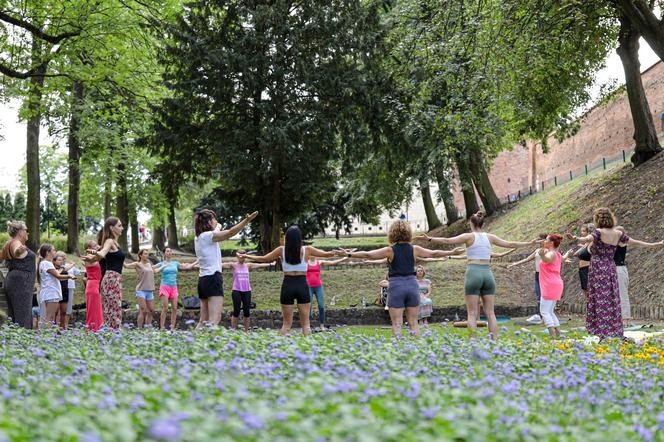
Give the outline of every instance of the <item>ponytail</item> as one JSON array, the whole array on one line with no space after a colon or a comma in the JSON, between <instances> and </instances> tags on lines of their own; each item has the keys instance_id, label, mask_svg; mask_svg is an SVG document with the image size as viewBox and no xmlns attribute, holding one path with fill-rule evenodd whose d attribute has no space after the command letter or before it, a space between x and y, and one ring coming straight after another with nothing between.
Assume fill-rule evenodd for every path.
<instances>
[{"instance_id":1,"label":"ponytail","mask_svg":"<svg viewBox=\"0 0 664 442\"><path fill-rule=\"evenodd\" d=\"M482 211L478 211L470 217L470 220L474 227L482 229L481 228L483 227L485 215Z\"/></svg>"}]
</instances>

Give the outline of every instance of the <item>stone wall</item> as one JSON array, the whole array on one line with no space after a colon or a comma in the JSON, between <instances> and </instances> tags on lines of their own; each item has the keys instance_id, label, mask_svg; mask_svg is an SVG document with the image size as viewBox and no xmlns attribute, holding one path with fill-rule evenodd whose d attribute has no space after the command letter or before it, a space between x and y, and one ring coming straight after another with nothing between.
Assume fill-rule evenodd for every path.
<instances>
[{"instance_id":1,"label":"stone wall","mask_svg":"<svg viewBox=\"0 0 664 442\"><path fill-rule=\"evenodd\" d=\"M332 326L363 325L390 325L389 312L381 308L372 307L368 308L357 308L335 309L326 310L327 323ZM282 315L280 311L260 310L253 310L252 314L252 326L263 328L277 329L282 326ZM430 322L436 322L453 321L457 317L465 319L466 315L466 307L435 307ZM535 313L535 306L496 306L496 314L514 317L524 317ZM193 328L196 324L199 316L199 310L179 310L177 318L177 329ZM136 324L137 311L130 310L123 313L123 323ZM71 323L85 323L85 310L74 311L71 319ZM230 319L227 312L222 319L222 325L228 326ZM297 310L294 315L294 328L300 327ZM159 315L155 314L155 325L158 324ZM313 325L317 326L318 322L314 319Z\"/></svg>"},{"instance_id":2,"label":"stone wall","mask_svg":"<svg viewBox=\"0 0 664 442\"><path fill-rule=\"evenodd\" d=\"M517 144L511 151L501 152L494 162L490 172L490 179L496 193L501 200L531 186L535 189L543 181L551 181L555 177L567 179L570 171L581 169L586 165L600 165L603 158L619 156L623 150L628 151L634 147L633 134L634 130L626 92L615 97L604 105L593 108L581 117L581 125L577 134L560 142L556 141L553 136L548 139L549 153L543 153L541 144L529 142L526 147ZM642 79L658 134L663 132L661 115L664 110L664 63L660 61L642 73ZM459 210L464 211L463 199L457 184L455 191L455 201Z\"/></svg>"}]
</instances>

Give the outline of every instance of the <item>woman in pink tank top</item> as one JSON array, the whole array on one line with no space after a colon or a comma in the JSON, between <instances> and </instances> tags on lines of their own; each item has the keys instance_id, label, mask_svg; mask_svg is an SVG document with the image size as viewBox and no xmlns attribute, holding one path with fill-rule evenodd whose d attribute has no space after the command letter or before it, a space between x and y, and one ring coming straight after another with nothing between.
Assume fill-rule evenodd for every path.
<instances>
[{"instance_id":1,"label":"woman in pink tank top","mask_svg":"<svg viewBox=\"0 0 664 442\"><path fill-rule=\"evenodd\" d=\"M555 337L560 337L560 324L554 310L558 300L560 300L564 290L564 285L560 274L563 261L567 260L572 250L568 251L563 257L559 251L560 244L562 240L562 236L557 234L549 234L544 241L543 246L538 251L541 261L539 273L539 282L541 294L540 307L540 311L544 324L548 328L550 336Z\"/></svg>"},{"instance_id":2,"label":"woman in pink tank top","mask_svg":"<svg viewBox=\"0 0 664 442\"><path fill-rule=\"evenodd\" d=\"M335 260L330 260L320 261L315 257L310 255L307 264L308 264L306 276L312 302L315 296L318 307L318 313L320 328L320 330L325 330L325 306L323 285L320 276L321 266L329 266L336 265L348 259L347 257ZM310 321L313 321L313 307L310 311Z\"/></svg>"},{"instance_id":3,"label":"woman in pink tank top","mask_svg":"<svg viewBox=\"0 0 664 442\"><path fill-rule=\"evenodd\" d=\"M247 263L244 256L247 251L241 250L237 252L237 262L222 263L222 269L233 269L233 280L232 293L233 311L231 317L231 329L237 329L240 312L242 309L244 330L248 332L250 329L250 310L252 289L251 289L249 272L253 269L270 267L276 263Z\"/></svg>"}]
</instances>

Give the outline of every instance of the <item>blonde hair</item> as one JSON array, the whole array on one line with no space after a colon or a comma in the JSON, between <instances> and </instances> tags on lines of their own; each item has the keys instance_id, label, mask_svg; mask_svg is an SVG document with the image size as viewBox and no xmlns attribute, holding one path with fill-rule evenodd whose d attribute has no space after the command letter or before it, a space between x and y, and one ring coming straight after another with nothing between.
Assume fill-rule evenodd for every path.
<instances>
[{"instance_id":1,"label":"blonde hair","mask_svg":"<svg viewBox=\"0 0 664 442\"><path fill-rule=\"evenodd\" d=\"M411 242L412 238L412 230L410 225L411 224L404 220L396 220L389 226L388 233L388 243L393 244L400 242Z\"/></svg>"},{"instance_id":2,"label":"blonde hair","mask_svg":"<svg viewBox=\"0 0 664 442\"><path fill-rule=\"evenodd\" d=\"M420 270L422 270L423 276L423 277L426 276L426 271L422 265L418 265L417 267L416 265L416 272Z\"/></svg>"},{"instance_id":3,"label":"blonde hair","mask_svg":"<svg viewBox=\"0 0 664 442\"><path fill-rule=\"evenodd\" d=\"M27 228L26 224L22 221L7 221L6 226L7 224L7 231L10 237L14 238L21 230L27 230Z\"/></svg>"}]
</instances>

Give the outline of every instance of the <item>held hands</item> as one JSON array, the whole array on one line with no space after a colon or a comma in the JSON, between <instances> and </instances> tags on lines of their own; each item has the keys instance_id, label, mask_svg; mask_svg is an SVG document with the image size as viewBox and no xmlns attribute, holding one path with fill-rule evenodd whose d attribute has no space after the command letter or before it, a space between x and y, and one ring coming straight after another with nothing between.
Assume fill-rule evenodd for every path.
<instances>
[{"instance_id":1,"label":"held hands","mask_svg":"<svg viewBox=\"0 0 664 442\"><path fill-rule=\"evenodd\" d=\"M566 238L577 242L578 238L576 235L571 234L571 232L567 231L565 234L565 236Z\"/></svg>"},{"instance_id":2,"label":"held hands","mask_svg":"<svg viewBox=\"0 0 664 442\"><path fill-rule=\"evenodd\" d=\"M460 255L464 253L465 252L465 248L463 247L455 247L452 251L453 255Z\"/></svg>"}]
</instances>

